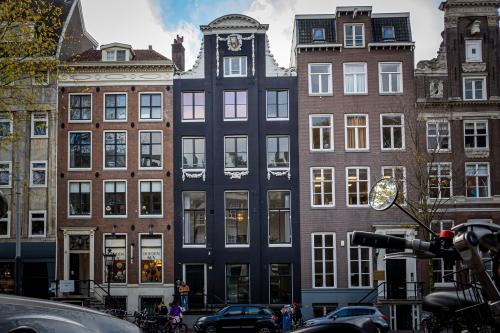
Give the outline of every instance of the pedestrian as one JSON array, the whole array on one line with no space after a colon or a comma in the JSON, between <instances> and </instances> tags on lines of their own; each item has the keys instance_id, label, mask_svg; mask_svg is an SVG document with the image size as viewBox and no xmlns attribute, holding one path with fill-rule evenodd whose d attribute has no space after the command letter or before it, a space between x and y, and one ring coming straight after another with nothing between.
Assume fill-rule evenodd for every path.
<instances>
[{"instance_id":1,"label":"pedestrian","mask_svg":"<svg viewBox=\"0 0 500 333\"><path fill-rule=\"evenodd\" d=\"M177 301L174 301L171 306L169 314L170 318L170 323L172 326L173 328L176 324L180 323L183 316L182 314L182 310Z\"/></svg>"},{"instance_id":2,"label":"pedestrian","mask_svg":"<svg viewBox=\"0 0 500 333\"><path fill-rule=\"evenodd\" d=\"M282 318L282 333L286 333L290 332L291 328L291 315L290 317L291 311L291 307L288 305L284 305L282 309L281 308Z\"/></svg>"},{"instance_id":3,"label":"pedestrian","mask_svg":"<svg viewBox=\"0 0 500 333\"><path fill-rule=\"evenodd\" d=\"M301 325L302 318L302 314L300 305L296 302L294 302L293 305L293 318L294 326L296 327L300 327Z\"/></svg>"},{"instance_id":4,"label":"pedestrian","mask_svg":"<svg viewBox=\"0 0 500 333\"><path fill-rule=\"evenodd\" d=\"M189 287L185 281L182 281L180 287L179 285L178 289L181 299L181 308L184 310L182 311L187 311L188 309L188 299L189 291L190 291Z\"/></svg>"}]
</instances>

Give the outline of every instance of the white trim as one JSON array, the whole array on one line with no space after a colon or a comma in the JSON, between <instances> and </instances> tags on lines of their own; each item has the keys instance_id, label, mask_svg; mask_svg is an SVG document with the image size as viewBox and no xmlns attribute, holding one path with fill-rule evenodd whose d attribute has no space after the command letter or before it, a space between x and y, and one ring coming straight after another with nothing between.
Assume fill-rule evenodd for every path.
<instances>
[{"instance_id":1,"label":"white trim","mask_svg":"<svg viewBox=\"0 0 500 333\"><path fill-rule=\"evenodd\" d=\"M93 118L93 94L89 93L69 93L68 96L68 123L91 123ZM72 120L71 117L71 97L74 96L90 96L90 119L88 120Z\"/></svg>"},{"instance_id":2,"label":"white trim","mask_svg":"<svg viewBox=\"0 0 500 333\"><path fill-rule=\"evenodd\" d=\"M382 95L393 95L402 94L404 90L403 85L404 80L403 79L403 67L402 62L379 62L378 64L379 86L379 94ZM389 65L393 65L397 64L399 67L399 72L382 72L382 65L384 65L385 64ZM384 73L389 75L389 91L383 91L383 85L382 74ZM392 82L391 77L392 79L392 75L398 75L398 79L399 89L398 91L393 91Z\"/></svg>"},{"instance_id":3,"label":"white trim","mask_svg":"<svg viewBox=\"0 0 500 333\"><path fill-rule=\"evenodd\" d=\"M223 66L222 70L223 70L222 76L225 77L247 77L248 75L248 57L246 56L224 56L222 60ZM231 60L234 59L239 59L240 73L236 74L232 74L232 64ZM229 67L228 69L230 74L226 75L226 63L225 59L229 59ZM242 61L243 57L245 59L244 64L245 66L242 66ZM242 69L245 67L245 74L242 74ZM218 39L216 42L218 43Z\"/></svg>"},{"instance_id":4,"label":"white trim","mask_svg":"<svg viewBox=\"0 0 500 333\"><path fill-rule=\"evenodd\" d=\"M249 170L249 158L248 139L248 135L228 135L223 137L224 142L223 145L224 153L223 158L224 168L224 172L244 172ZM228 139L229 138L237 138L235 139L241 138L245 138L246 140L246 147L247 163L247 167L245 168L230 168L226 167L226 139Z\"/></svg>"},{"instance_id":5,"label":"white trim","mask_svg":"<svg viewBox=\"0 0 500 333\"><path fill-rule=\"evenodd\" d=\"M465 174L465 199L473 201L478 199L491 198L491 176L490 163L488 162L466 162L465 165L464 176ZM488 195L485 197L481 197L479 196L475 197L471 197L467 196L467 181L469 176L467 174L467 167L470 166L475 166L476 173L479 165L483 164L487 166L488 176ZM479 186L476 178L480 176L476 174L473 176L476 180L476 190Z\"/></svg>"},{"instance_id":6,"label":"white trim","mask_svg":"<svg viewBox=\"0 0 500 333\"><path fill-rule=\"evenodd\" d=\"M343 85L344 95L348 96L351 95L367 95L368 93L368 82L367 63L365 62L345 62L347 63L343 63ZM347 81L346 76L348 75L352 75L353 77L353 86L355 90L357 89L357 76L360 75L364 75L364 85L365 90L364 91L347 91L347 87L346 83ZM346 70L346 65L363 65L363 73L347 73Z\"/></svg>"},{"instance_id":7,"label":"white trim","mask_svg":"<svg viewBox=\"0 0 500 333\"><path fill-rule=\"evenodd\" d=\"M248 113L249 109L248 104L248 90L245 89L241 90L234 90L228 89L230 90L224 90L222 91L223 95L223 99L222 97L223 102L222 109L223 107L222 113L224 122L229 121L247 121L248 119ZM226 92L233 92L235 93L234 98L234 104L231 104L235 107L234 111L235 117L233 118L226 118L225 105L225 98ZM237 93L240 92L245 92L246 98L246 116L244 117L237 117Z\"/></svg>"},{"instance_id":8,"label":"white trim","mask_svg":"<svg viewBox=\"0 0 500 333\"><path fill-rule=\"evenodd\" d=\"M331 96L333 95L333 91L332 86L333 85L332 78L332 63L308 63L308 92L309 96ZM322 92L322 86L321 79L319 79L319 91L317 92L312 92L311 68L311 67L311 66L315 65L324 65L328 66L328 70L327 73L315 74L316 75L328 75L328 85L327 90L326 92Z\"/></svg>"},{"instance_id":9,"label":"white trim","mask_svg":"<svg viewBox=\"0 0 500 333\"><path fill-rule=\"evenodd\" d=\"M182 162L181 169L185 172L193 172L197 173L198 172L202 172L204 175L206 168L206 162L207 164L206 157L206 140L205 136L183 136L182 138L181 136L182 152ZM184 157L184 140L186 139L203 139L204 143L204 159L205 167L203 168L198 168L194 169L190 168L184 168L184 161L183 163ZM192 154L195 154L194 150Z\"/></svg>"},{"instance_id":10,"label":"white trim","mask_svg":"<svg viewBox=\"0 0 500 333\"><path fill-rule=\"evenodd\" d=\"M406 149L405 144L405 127L404 114L396 113L384 113L380 114L380 137L381 151L403 151ZM384 127L389 128L390 128L391 132L391 147L394 146L394 139L395 137L394 132L394 128L396 127L400 127L401 129L401 133L402 147L400 148L384 148L383 131ZM385 116L400 116L401 121L401 125L400 126L392 125L388 125L384 126L383 121L383 117Z\"/></svg>"},{"instance_id":11,"label":"white trim","mask_svg":"<svg viewBox=\"0 0 500 333\"><path fill-rule=\"evenodd\" d=\"M369 207L368 199L366 203L367 204L350 205L349 202L349 186L348 170L351 169L355 169L356 171L356 178L355 183L357 188L356 189L356 195L359 200L360 195L359 186L360 179L359 181L359 173L360 169L366 169L367 171L367 196L369 196L369 192L371 188L371 172L370 167L364 166L350 166L345 168L345 177L346 183L345 181L346 187L345 186L346 202L346 206L349 207Z\"/></svg>"},{"instance_id":12,"label":"white trim","mask_svg":"<svg viewBox=\"0 0 500 333\"><path fill-rule=\"evenodd\" d=\"M426 120L426 149L428 153L447 153L451 152L452 147L451 132L451 125L449 120L447 119L434 119L430 120ZM448 135L448 148L443 150L440 146L439 138L440 139L439 123L447 123ZM432 124L436 124L436 136L433 136L436 138L437 146L436 148L429 148L429 124Z\"/></svg>"},{"instance_id":13,"label":"white trim","mask_svg":"<svg viewBox=\"0 0 500 333\"><path fill-rule=\"evenodd\" d=\"M207 263L183 263L182 266L182 281L187 281L186 270L186 266L203 266L204 276L204 282L203 286L205 293L205 295L203 295L204 303L205 306L207 303L207 297L206 293L207 289Z\"/></svg>"},{"instance_id":14,"label":"white trim","mask_svg":"<svg viewBox=\"0 0 500 333\"><path fill-rule=\"evenodd\" d=\"M366 40L365 33L365 27L364 23L344 23L343 27L344 37L344 48L364 48L365 46L365 38ZM347 46L347 40L346 35L347 37L346 30L347 26L353 26L353 45L351 46ZM357 47L356 43L356 39L355 26L362 26L362 45Z\"/></svg>"},{"instance_id":15,"label":"white trim","mask_svg":"<svg viewBox=\"0 0 500 333\"><path fill-rule=\"evenodd\" d=\"M206 248L207 240L207 206L206 191L182 191L182 247L185 248ZM184 197L186 193L203 193L205 207L204 212L205 234L204 239L205 239L203 244L186 244L185 239L186 241L185 228L185 216Z\"/></svg>"},{"instance_id":16,"label":"white trim","mask_svg":"<svg viewBox=\"0 0 500 333\"><path fill-rule=\"evenodd\" d=\"M370 150L369 129L369 115L367 114L344 114L344 128L345 136L344 134L345 140L345 151L348 152L366 152ZM348 148L348 127L347 118L350 117L364 117L366 120L366 124L364 127L366 130L366 148ZM363 127L355 125L357 126L349 126L355 129L355 145L359 147L359 132L357 129Z\"/></svg>"},{"instance_id":17,"label":"white trim","mask_svg":"<svg viewBox=\"0 0 500 333\"><path fill-rule=\"evenodd\" d=\"M428 179L427 180L428 184L427 189L428 187L428 201L438 200L449 199L453 198L453 177L452 162L435 162L427 164ZM450 193L450 197L441 197L441 178L443 178L442 174L442 167L449 167ZM439 195L435 198L430 197L430 185L429 185L431 174L431 168L436 168L436 176L438 180L438 189Z\"/></svg>"},{"instance_id":18,"label":"white trim","mask_svg":"<svg viewBox=\"0 0 500 333\"><path fill-rule=\"evenodd\" d=\"M312 265L311 277L312 289L336 289L338 285L337 282L337 254L336 233L334 232L316 232L311 234L311 267ZM322 260L323 282L323 286L315 286L315 265L314 248L315 250L314 241L314 235L321 235L322 239L322 243L324 243L324 237L328 235L333 235L333 262L334 286L325 286L325 282L324 275L326 271L325 268L325 259L324 250L327 248L322 246L323 247L319 248L323 250Z\"/></svg>"},{"instance_id":19,"label":"white trim","mask_svg":"<svg viewBox=\"0 0 500 333\"><path fill-rule=\"evenodd\" d=\"M74 218L82 219L80 218L86 219L90 219L92 216L92 181L90 180L69 180L67 183L67 218L70 219L76 219ZM90 197L89 198L89 215L71 215L70 212L70 198L71 192L70 187L71 183L88 183L90 187L89 192ZM78 192L81 193L83 192Z\"/></svg>"},{"instance_id":20,"label":"white trim","mask_svg":"<svg viewBox=\"0 0 500 333\"><path fill-rule=\"evenodd\" d=\"M107 180L103 180L103 189L102 194L103 192L102 201L102 217L105 219L114 219L127 218L128 214L128 181L125 179L105 179ZM106 207L105 201L106 195L106 183L115 183L118 182L124 182L125 184L125 214L123 215L106 215L106 211L105 213ZM108 192L111 193L118 193L116 192Z\"/></svg>"},{"instance_id":21,"label":"white trim","mask_svg":"<svg viewBox=\"0 0 500 333\"><path fill-rule=\"evenodd\" d=\"M128 131L126 130L104 130L103 133L103 144L102 148L103 154L102 158L103 162L103 170L126 170L128 165ZM125 166L123 167L106 167L106 134L108 134L109 133L125 133ZM114 146L116 147L116 142L115 140Z\"/></svg>"},{"instance_id":22,"label":"white trim","mask_svg":"<svg viewBox=\"0 0 500 333\"><path fill-rule=\"evenodd\" d=\"M286 135L267 135L266 138L266 166L268 174L268 181L270 177L270 173L272 174L273 171L279 171L277 172L283 171L288 173L288 179L290 179L291 160L292 158L291 153L291 149L290 136L285 134ZM268 142L269 138L285 138L285 136L288 140L288 155L289 153L288 167L269 167L269 154L268 147L269 149ZM281 152L279 149L279 144L278 142L277 149Z\"/></svg>"},{"instance_id":23,"label":"white trim","mask_svg":"<svg viewBox=\"0 0 500 333\"><path fill-rule=\"evenodd\" d=\"M163 153L163 130L147 130L143 129L138 131L138 169L141 170L163 170L164 161L163 158L164 158ZM145 167L141 166L142 153L141 144L141 134L144 133L151 133L153 132L160 133L161 135L161 143L160 141L161 149L161 157L160 155L161 166L159 167Z\"/></svg>"},{"instance_id":24,"label":"white trim","mask_svg":"<svg viewBox=\"0 0 500 333\"><path fill-rule=\"evenodd\" d=\"M3 164L9 165L7 166L9 167L5 169L0 167L0 173L1 172L8 171L9 175L9 181L8 185L0 185L0 188L11 188L12 186L12 161L0 161L0 166Z\"/></svg>"},{"instance_id":25,"label":"white trim","mask_svg":"<svg viewBox=\"0 0 500 333\"><path fill-rule=\"evenodd\" d=\"M290 98L289 100L290 93L289 89L285 88L282 89L278 88L269 88L265 90L266 113L266 121L288 121L290 116ZM269 91L273 91L278 93L286 91L287 93L287 116L288 117L284 118L279 117L279 113L278 104L276 104L277 108L276 110L278 117L274 118L269 118L268 115L268 108L267 110L268 104L268 93Z\"/></svg>"},{"instance_id":26,"label":"white trim","mask_svg":"<svg viewBox=\"0 0 500 333\"><path fill-rule=\"evenodd\" d=\"M141 179L139 180L138 181L138 216L140 218L162 218L164 214L163 215L164 209L164 198L163 194L164 190L163 185L163 179ZM148 214L148 215L141 214L142 209L141 202L141 183L143 182L160 182L161 184L161 189L160 193L161 197L160 201L161 203L161 214L155 215ZM152 193L156 193L158 192L154 192Z\"/></svg>"},{"instance_id":27,"label":"white trim","mask_svg":"<svg viewBox=\"0 0 500 333\"><path fill-rule=\"evenodd\" d=\"M128 93L126 92L107 92L103 94L103 116L102 121L106 123L112 123L127 122L128 120ZM125 118L123 119L106 119L106 97L109 95L125 95ZM115 104L115 108L117 107Z\"/></svg>"},{"instance_id":28,"label":"white trim","mask_svg":"<svg viewBox=\"0 0 500 333\"><path fill-rule=\"evenodd\" d=\"M120 285L126 286L128 283L128 273L129 268L128 257L129 256L128 251L128 234L126 233L103 233L102 237L102 254L106 254L106 236L125 236L125 263L126 267L125 272L126 272L125 277L125 282L118 283L116 282L111 282L110 280L110 284L114 286L122 286ZM103 284L107 283L106 280L107 279L106 274L106 269L105 260L102 260L102 280ZM139 266L140 268L140 264L139 262Z\"/></svg>"},{"instance_id":29,"label":"white trim","mask_svg":"<svg viewBox=\"0 0 500 333\"><path fill-rule=\"evenodd\" d=\"M334 123L333 114L309 114L309 152L334 152ZM314 127L320 129L320 148L313 148L313 131L312 118L316 117L330 117L330 127L329 125L330 133L330 148L328 149L323 148L323 134L323 130L327 126Z\"/></svg>"},{"instance_id":30,"label":"white trim","mask_svg":"<svg viewBox=\"0 0 500 333\"><path fill-rule=\"evenodd\" d=\"M396 169L402 169L403 173L403 188L404 202L399 204L401 205L399 206L404 206L407 204L406 201L408 192L407 191L407 177L406 168L405 166L397 165L391 165L387 166L381 166L381 175L383 179L385 177L384 172L384 170L391 170L392 178L396 179L397 180L395 176Z\"/></svg>"},{"instance_id":31,"label":"white trim","mask_svg":"<svg viewBox=\"0 0 500 333\"><path fill-rule=\"evenodd\" d=\"M486 77L484 76L464 76L463 78L462 76L463 96L463 100L466 101L482 101L487 100L487 92ZM466 89L465 84L466 80L473 80L473 82L479 81L480 80L483 82L482 87L482 97L480 98L474 98L475 96L475 89L473 85L472 90L473 98L467 99L466 96Z\"/></svg>"},{"instance_id":32,"label":"white trim","mask_svg":"<svg viewBox=\"0 0 500 333\"><path fill-rule=\"evenodd\" d=\"M36 161L30 161L30 187L33 188L43 188L47 187L48 179L48 161L46 160L38 160ZM44 171L45 175L45 180L44 184L34 184L33 181L33 175L34 171ZM46 164L44 168L33 168L33 164L35 164L36 163L42 163Z\"/></svg>"},{"instance_id":33,"label":"white trim","mask_svg":"<svg viewBox=\"0 0 500 333\"><path fill-rule=\"evenodd\" d=\"M468 63L480 63L483 61L482 48L482 39L466 39L465 42L465 61ZM469 47L472 48L476 47L476 49L478 53L475 57L469 54Z\"/></svg>"},{"instance_id":34,"label":"white trim","mask_svg":"<svg viewBox=\"0 0 500 333\"><path fill-rule=\"evenodd\" d=\"M67 148L67 160L68 162L67 167L68 171L87 171L92 170L92 149L93 145L92 136L92 131L84 130L79 130L75 131L68 131L67 140L68 145ZM71 168L71 134L73 133L90 133L90 164L88 168Z\"/></svg>"},{"instance_id":35,"label":"white trim","mask_svg":"<svg viewBox=\"0 0 500 333\"><path fill-rule=\"evenodd\" d=\"M32 112L31 115L31 136L29 136L33 139L43 138L47 138L49 137L48 132L49 134L49 116L48 118L49 113L47 112ZM45 122L45 135L35 135L35 122Z\"/></svg>"},{"instance_id":36,"label":"white trim","mask_svg":"<svg viewBox=\"0 0 500 333\"><path fill-rule=\"evenodd\" d=\"M348 288L359 289L373 288L373 256L372 247L366 246L355 245L351 245L351 237L354 232L347 232L347 251L348 281ZM369 280L370 284L367 286L358 285L360 286L353 286L351 283L351 257L350 252L351 254L351 248L354 248L358 250L358 260L355 261L358 263L359 275L360 280L362 276L361 272L362 262L359 250L365 248L369 250L369 255L368 259L369 263L369 276L370 276Z\"/></svg>"},{"instance_id":37,"label":"white trim","mask_svg":"<svg viewBox=\"0 0 500 333\"><path fill-rule=\"evenodd\" d=\"M45 238L47 235L47 211L45 210L30 210L29 213L29 230L28 228L30 238ZM32 234L32 230L33 214L44 214L43 223L44 221L44 231L43 235L34 235Z\"/></svg>"},{"instance_id":38,"label":"white trim","mask_svg":"<svg viewBox=\"0 0 500 333\"><path fill-rule=\"evenodd\" d=\"M9 133L6 135L2 135L3 133L4 132L0 131L0 140L6 137L14 134L13 124L13 120L7 117L6 117L2 116L5 115L3 113L2 115L0 118L0 123L9 123Z\"/></svg>"},{"instance_id":39,"label":"white trim","mask_svg":"<svg viewBox=\"0 0 500 333\"><path fill-rule=\"evenodd\" d=\"M180 102L181 106L180 105L181 111L181 123L198 122L205 122L206 116L205 118L206 112L206 94L204 90L197 91L195 90L187 90L181 92L181 100ZM204 99L204 108L203 119L201 119L195 118L195 105L193 104L193 119L184 119L184 94L195 94L198 93L203 93ZM194 103L194 97L193 99L193 103Z\"/></svg>"},{"instance_id":40,"label":"white trim","mask_svg":"<svg viewBox=\"0 0 500 333\"><path fill-rule=\"evenodd\" d=\"M472 151L489 151L489 123L488 119L464 119L463 122L463 129L464 149L467 151L471 150ZM486 146L484 147L477 147L477 124L480 123L486 123L486 135L485 133L486 141ZM466 137L465 133L466 125L467 123L471 123L474 124L474 135L473 135L476 147L471 147L473 148L466 147Z\"/></svg>"},{"instance_id":41,"label":"white trim","mask_svg":"<svg viewBox=\"0 0 500 333\"><path fill-rule=\"evenodd\" d=\"M164 246L163 233L139 233L138 236L138 250L139 262L137 266L138 272L138 281L139 285L159 285L164 283L165 275L165 270L164 253L165 249ZM156 235L160 235L161 243L161 255L162 269L161 273L162 280L158 282L142 282L142 277L141 273L142 267L142 236L158 236Z\"/></svg>"},{"instance_id":42,"label":"white trim","mask_svg":"<svg viewBox=\"0 0 500 333\"><path fill-rule=\"evenodd\" d=\"M288 189L281 190L279 189L273 189L271 190L267 190L266 196L267 196L266 200L267 208L267 214L268 236L268 247L292 247L293 245L293 230L292 207L292 191ZM289 213L290 235L290 243L279 243L271 244L270 241L270 214L269 193L272 192L288 192L289 198Z\"/></svg>"},{"instance_id":43,"label":"white trim","mask_svg":"<svg viewBox=\"0 0 500 333\"><path fill-rule=\"evenodd\" d=\"M7 232L5 235L1 235L0 233L0 239L10 238L11 224L11 211L7 211L7 213L6 217L0 218L0 222L6 222L7 224Z\"/></svg>"},{"instance_id":44,"label":"white trim","mask_svg":"<svg viewBox=\"0 0 500 333\"><path fill-rule=\"evenodd\" d=\"M326 35L325 28L323 27L313 27L312 30L312 38L313 42L322 42L326 41ZM318 31L322 31L322 34L323 38L321 39L315 39L315 32Z\"/></svg>"},{"instance_id":45,"label":"white trim","mask_svg":"<svg viewBox=\"0 0 500 333\"><path fill-rule=\"evenodd\" d=\"M70 253L71 253L69 241L70 236L78 236L89 235L89 250L79 251L79 253L89 253L89 280L94 280L94 255L95 235L96 227L68 227L66 228L62 228L64 239L64 256L63 260L64 274L64 279L68 281L70 274ZM91 282L91 290L93 290L93 285Z\"/></svg>"},{"instance_id":46,"label":"white trim","mask_svg":"<svg viewBox=\"0 0 500 333\"><path fill-rule=\"evenodd\" d=\"M162 91L142 91L138 93L138 105L137 109L138 113L138 121L141 122L162 122L164 117L163 112L164 114L164 96ZM141 97L143 94L146 95L159 94L160 96L160 118L141 118L141 108L142 110L141 101Z\"/></svg>"},{"instance_id":47,"label":"white trim","mask_svg":"<svg viewBox=\"0 0 500 333\"><path fill-rule=\"evenodd\" d=\"M250 192L247 190L225 190L224 193L224 227L225 243L224 241L225 248L249 248L251 243L250 238L250 232L251 228L250 227ZM228 244L227 222L226 213L228 208L226 207L227 202L226 193L246 193L247 199L247 242L243 244Z\"/></svg>"},{"instance_id":48,"label":"white trim","mask_svg":"<svg viewBox=\"0 0 500 333\"><path fill-rule=\"evenodd\" d=\"M310 167L310 206L313 208L335 208L335 187L336 183L335 178L335 167ZM321 170L322 178L320 181L322 202L324 202L324 195L325 197L324 188L325 181L324 178L324 170L330 170L332 175L331 185L332 187L332 203L329 205L325 204L321 205L315 205L314 202L314 170Z\"/></svg>"}]
</instances>

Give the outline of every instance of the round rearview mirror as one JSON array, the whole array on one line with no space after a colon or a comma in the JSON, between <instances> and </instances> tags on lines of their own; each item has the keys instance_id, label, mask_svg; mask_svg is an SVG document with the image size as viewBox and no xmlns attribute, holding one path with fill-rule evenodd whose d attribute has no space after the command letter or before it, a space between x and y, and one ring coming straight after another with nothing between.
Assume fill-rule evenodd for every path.
<instances>
[{"instance_id":1,"label":"round rearview mirror","mask_svg":"<svg viewBox=\"0 0 500 333\"><path fill-rule=\"evenodd\" d=\"M397 197L398 191L396 181L392 178L385 178L380 180L371 188L369 196L369 203L372 208L376 210L381 211L385 210L391 207L395 201Z\"/></svg>"}]
</instances>

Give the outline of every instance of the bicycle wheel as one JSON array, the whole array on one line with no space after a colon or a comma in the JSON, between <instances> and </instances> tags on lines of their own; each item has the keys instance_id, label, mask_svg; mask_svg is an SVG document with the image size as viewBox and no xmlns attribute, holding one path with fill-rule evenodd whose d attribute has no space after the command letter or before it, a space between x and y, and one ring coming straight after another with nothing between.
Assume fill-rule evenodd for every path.
<instances>
[{"instance_id":1,"label":"bicycle wheel","mask_svg":"<svg viewBox=\"0 0 500 333\"><path fill-rule=\"evenodd\" d=\"M187 325L183 323L181 323L177 325L176 326L174 330L174 333L186 333L188 329Z\"/></svg>"}]
</instances>

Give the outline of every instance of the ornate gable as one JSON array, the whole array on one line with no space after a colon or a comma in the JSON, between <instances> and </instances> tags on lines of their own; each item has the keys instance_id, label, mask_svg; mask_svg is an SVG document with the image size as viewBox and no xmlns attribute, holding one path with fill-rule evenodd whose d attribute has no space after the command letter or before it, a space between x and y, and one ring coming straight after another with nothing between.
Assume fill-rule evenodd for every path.
<instances>
[{"instance_id":1,"label":"ornate gable","mask_svg":"<svg viewBox=\"0 0 500 333\"><path fill-rule=\"evenodd\" d=\"M213 21L207 25L204 25L200 27L203 33L207 34L212 33L217 33L230 31L235 30L244 30L248 32L264 32L268 30L268 24L261 24L256 20L248 16L239 14L230 14L218 18Z\"/></svg>"}]
</instances>

